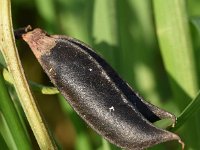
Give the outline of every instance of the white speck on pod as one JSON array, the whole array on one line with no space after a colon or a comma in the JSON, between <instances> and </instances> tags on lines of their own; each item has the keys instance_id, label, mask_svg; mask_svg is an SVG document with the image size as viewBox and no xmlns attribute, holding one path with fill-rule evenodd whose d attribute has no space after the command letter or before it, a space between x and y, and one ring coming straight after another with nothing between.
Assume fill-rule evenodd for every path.
<instances>
[{"instance_id":1,"label":"white speck on pod","mask_svg":"<svg viewBox=\"0 0 200 150\"><path fill-rule=\"evenodd\" d=\"M115 111L114 107L113 106L109 108L109 110L110 112Z\"/></svg>"},{"instance_id":2,"label":"white speck on pod","mask_svg":"<svg viewBox=\"0 0 200 150\"><path fill-rule=\"evenodd\" d=\"M49 71L49 73L54 69L50 68Z\"/></svg>"}]
</instances>

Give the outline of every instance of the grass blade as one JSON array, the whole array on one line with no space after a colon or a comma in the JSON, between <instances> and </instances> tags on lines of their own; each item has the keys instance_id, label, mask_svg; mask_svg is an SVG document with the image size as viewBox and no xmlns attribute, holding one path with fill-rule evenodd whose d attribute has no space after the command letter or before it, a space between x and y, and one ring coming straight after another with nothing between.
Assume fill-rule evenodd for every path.
<instances>
[{"instance_id":1,"label":"grass blade","mask_svg":"<svg viewBox=\"0 0 200 150\"><path fill-rule=\"evenodd\" d=\"M29 139L28 135L27 137L27 133L24 129L23 126L20 121L20 119L16 110L14 104L11 99L8 92L3 78L2 71L0 71L0 95L1 99L0 104L0 109L6 121L12 136L14 140L17 147L17 149L21 150L22 149L31 149L31 145ZM21 140L22 139L24 140Z\"/></svg>"},{"instance_id":2,"label":"grass blade","mask_svg":"<svg viewBox=\"0 0 200 150\"><path fill-rule=\"evenodd\" d=\"M196 114L194 113L197 113L200 108L200 92L199 92L195 99L192 101L191 101L189 105L188 104L186 108L185 108L177 119L177 122L175 127L171 129L171 130L175 131L179 129L179 127L180 127L188 120L194 115Z\"/></svg>"},{"instance_id":3,"label":"grass blade","mask_svg":"<svg viewBox=\"0 0 200 150\"><path fill-rule=\"evenodd\" d=\"M195 70L195 66L193 52L189 30L189 28L185 6L185 1L181 0L172 0L166 1L158 0L154 0L154 4L156 21L158 38L162 55L164 61L165 67L171 79L172 80L177 83L173 83L172 87L175 94L181 94L177 97L178 99L182 98L181 103L183 104L181 108L185 107L186 103L185 102L187 97L179 96L184 92L190 98L194 98L197 92L197 79ZM181 88L183 92L178 92L177 89L177 85Z\"/></svg>"},{"instance_id":4,"label":"grass blade","mask_svg":"<svg viewBox=\"0 0 200 150\"><path fill-rule=\"evenodd\" d=\"M3 138L6 143L6 144L8 147L8 149L11 149L16 150L17 148L17 147L13 138L10 131L5 119L2 114L1 112L0 117L0 132Z\"/></svg>"},{"instance_id":5,"label":"grass blade","mask_svg":"<svg viewBox=\"0 0 200 150\"><path fill-rule=\"evenodd\" d=\"M160 0L153 0L154 7L157 33L161 52L168 75L170 79L171 85L174 95L174 100L178 105L179 109L182 110L188 105L189 101L193 99L197 92L198 87L197 83L196 68L191 39L190 35L188 18L184 0L170 0L166 1ZM193 139L199 139L200 133L198 125L200 122L199 117L191 117L191 121L181 125L183 126L179 132L184 139L188 143L185 143L188 148L198 149L200 145Z\"/></svg>"},{"instance_id":6,"label":"grass blade","mask_svg":"<svg viewBox=\"0 0 200 150\"><path fill-rule=\"evenodd\" d=\"M191 18L191 21L199 33L200 35L200 17L195 17Z\"/></svg>"},{"instance_id":7,"label":"grass blade","mask_svg":"<svg viewBox=\"0 0 200 150\"><path fill-rule=\"evenodd\" d=\"M2 135L0 133L0 142L1 148L5 150L9 149L8 146L7 146L5 141Z\"/></svg>"}]
</instances>

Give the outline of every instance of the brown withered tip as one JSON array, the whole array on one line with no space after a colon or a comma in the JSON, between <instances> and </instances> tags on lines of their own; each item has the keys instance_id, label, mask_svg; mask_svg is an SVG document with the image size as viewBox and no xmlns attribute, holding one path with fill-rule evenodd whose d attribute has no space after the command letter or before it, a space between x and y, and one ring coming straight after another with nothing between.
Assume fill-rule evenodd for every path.
<instances>
[{"instance_id":1,"label":"brown withered tip","mask_svg":"<svg viewBox=\"0 0 200 150\"><path fill-rule=\"evenodd\" d=\"M35 29L29 32L22 34L22 39L27 42L33 52L37 58L38 59L40 59L40 56L44 54L45 53L47 54L56 44L56 39L55 39L51 37L43 30L39 28L35 28Z\"/></svg>"},{"instance_id":2,"label":"brown withered tip","mask_svg":"<svg viewBox=\"0 0 200 150\"><path fill-rule=\"evenodd\" d=\"M181 145L182 150L184 150L185 146L185 144L182 140L178 140L178 141Z\"/></svg>"},{"instance_id":3,"label":"brown withered tip","mask_svg":"<svg viewBox=\"0 0 200 150\"><path fill-rule=\"evenodd\" d=\"M21 28L15 30L14 33L15 39L21 39L23 34L28 33L26 32L32 31L32 29L31 25L28 25L28 26Z\"/></svg>"}]
</instances>

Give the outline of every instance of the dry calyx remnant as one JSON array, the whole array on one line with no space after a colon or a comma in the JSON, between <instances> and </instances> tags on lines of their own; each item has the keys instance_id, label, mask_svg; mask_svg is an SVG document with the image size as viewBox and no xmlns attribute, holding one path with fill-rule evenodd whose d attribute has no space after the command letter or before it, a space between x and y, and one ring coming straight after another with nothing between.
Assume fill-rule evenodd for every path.
<instances>
[{"instance_id":1,"label":"dry calyx remnant","mask_svg":"<svg viewBox=\"0 0 200 150\"><path fill-rule=\"evenodd\" d=\"M91 48L85 44L73 38L61 35L49 35L41 29L37 28L31 31L22 33L20 36L27 42L33 52L46 73L52 82L59 90L78 114L98 133L111 142L120 147L131 150L138 150L147 148L160 143L173 140L178 140L182 145L182 149L184 145L179 136L173 133L155 126L152 123L165 118L170 118L175 122L175 116L166 111L159 108L145 101L135 93L129 85L124 81L120 77L106 61L102 58Z\"/></svg>"}]
</instances>

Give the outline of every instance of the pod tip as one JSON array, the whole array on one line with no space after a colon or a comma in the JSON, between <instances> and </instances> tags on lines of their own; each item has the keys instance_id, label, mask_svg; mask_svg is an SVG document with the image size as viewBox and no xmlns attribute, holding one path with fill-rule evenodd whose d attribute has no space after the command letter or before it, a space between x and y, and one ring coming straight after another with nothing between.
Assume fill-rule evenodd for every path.
<instances>
[{"instance_id":1,"label":"pod tip","mask_svg":"<svg viewBox=\"0 0 200 150\"><path fill-rule=\"evenodd\" d=\"M28 25L28 26L21 28L15 30L14 33L15 39L21 39L23 34L24 34L32 30L32 29L31 25Z\"/></svg>"},{"instance_id":2,"label":"pod tip","mask_svg":"<svg viewBox=\"0 0 200 150\"><path fill-rule=\"evenodd\" d=\"M178 143L181 144L181 149L184 150L185 144L177 134L173 134L174 138L174 139L178 140Z\"/></svg>"}]
</instances>

